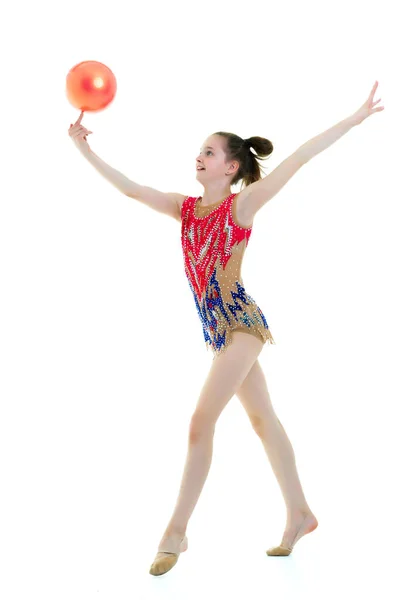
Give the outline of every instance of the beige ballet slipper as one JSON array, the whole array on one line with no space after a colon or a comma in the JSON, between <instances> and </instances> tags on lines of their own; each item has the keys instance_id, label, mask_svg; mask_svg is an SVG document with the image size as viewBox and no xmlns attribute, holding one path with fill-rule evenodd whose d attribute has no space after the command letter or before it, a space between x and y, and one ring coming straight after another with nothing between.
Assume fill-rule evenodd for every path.
<instances>
[{"instance_id":1,"label":"beige ballet slipper","mask_svg":"<svg viewBox=\"0 0 400 600\"><path fill-rule=\"evenodd\" d=\"M163 552L158 552L150 568L149 573L156 576L161 575L167 572L172 569L177 562L180 554L182 552L186 551L188 546L188 541L186 535L185 535L181 542L180 549L179 553Z\"/></svg>"}]
</instances>

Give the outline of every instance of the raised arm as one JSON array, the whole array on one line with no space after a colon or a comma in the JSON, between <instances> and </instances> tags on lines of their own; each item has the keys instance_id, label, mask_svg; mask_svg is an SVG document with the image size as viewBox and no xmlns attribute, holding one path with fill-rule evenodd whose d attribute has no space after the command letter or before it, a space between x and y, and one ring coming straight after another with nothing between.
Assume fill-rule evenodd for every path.
<instances>
[{"instance_id":1,"label":"raised arm","mask_svg":"<svg viewBox=\"0 0 400 600\"><path fill-rule=\"evenodd\" d=\"M82 113L75 124L70 126L69 134L81 153L96 170L115 187L125 195L141 202L156 211L167 215L180 222L181 205L186 196L176 193L166 193L147 186L141 185L131 180L122 173L112 167L95 154L88 145L86 138L91 132L81 125Z\"/></svg>"},{"instance_id":2,"label":"raised arm","mask_svg":"<svg viewBox=\"0 0 400 600\"><path fill-rule=\"evenodd\" d=\"M267 176L258 181L251 184L246 188L247 193L245 201L246 209L246 219L251 222L258 210L282 189L282 188L301 167L313 157L331 145L356 125L358 125L365 120L368 116L384 109L384 107L373 108L380 100L373 102L373 97L377 87L378 82L375 83L365 103L353 114L317 136L311 139L301 146L291 155L281 163Z\"/></svg>"},{"instance_id":3,"label":"raised arm","mask_svg":"<svg viewBox=\"0 0 400 600\"><path fill-rule=\"evenodd\" d=\"M171 217L180 222L181 221L180 212L181 203L185 197L181 194L163 192L148 186L141 185L131 180L98 157L90 148L82 152L83 156L95 167L98 172L125 195L131 198L135 199L156 211Z\"/></svg>"}]
</instances>

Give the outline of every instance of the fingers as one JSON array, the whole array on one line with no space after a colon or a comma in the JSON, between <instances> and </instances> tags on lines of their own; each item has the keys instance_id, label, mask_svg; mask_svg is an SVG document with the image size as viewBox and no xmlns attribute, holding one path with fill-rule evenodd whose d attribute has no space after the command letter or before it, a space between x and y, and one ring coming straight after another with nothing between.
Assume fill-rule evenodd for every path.
<instances>
[{"instance_id":1,"label":"fingers","mask_svg":"<svg viewBox=\"0 0 400 600\"><path fill-rule=\"evenodd\" d=\"M71 124L69 130L70 135L79 135L83 133L84 134L89 134L93 133L93 132L81 126L80 125L77 129L76 126Z\"/></svg>"},{"instance_id":2,"label":"fingers","mask_svg":"<svg viewBox=\"0 0 400 600\"><path fill-rule=\"evenodd\" d=\"M70 133L72 129L76 132L84 131L84 132L88 133L89 131L88 129L81 125L79 125L75 123L76 124L70 124L69 132L70 130ZM94 132L89 132L92 133Z\"/></svg>"},{"instance_id":3,"label":"fingers","mask_svg":"<svg viewBox=\"0 0 400 600\"><path fill-rule=\"evenodd\" d=\"M85 139L85 136L94 133L81 125L75 124L71 124L69 129L68 132L70 136L76 139L79 138L84 137Z\"/></svg>"}]
</instances>

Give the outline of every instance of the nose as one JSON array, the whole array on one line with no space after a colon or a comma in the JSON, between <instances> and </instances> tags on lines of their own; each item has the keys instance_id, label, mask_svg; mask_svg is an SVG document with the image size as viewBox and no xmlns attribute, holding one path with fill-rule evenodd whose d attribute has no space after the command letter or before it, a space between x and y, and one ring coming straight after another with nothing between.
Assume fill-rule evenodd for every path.
<instances>
[{"instance_id":1,"label":"nose","mask_svg":"<svg viewBox=\"0 0 400 600\"><path fill-rule=\"evenodd\" d=\"M197 160L200 160L201 161L205 154L205 151L200 150L197 156Z\"/></svg>"}]
</instances>

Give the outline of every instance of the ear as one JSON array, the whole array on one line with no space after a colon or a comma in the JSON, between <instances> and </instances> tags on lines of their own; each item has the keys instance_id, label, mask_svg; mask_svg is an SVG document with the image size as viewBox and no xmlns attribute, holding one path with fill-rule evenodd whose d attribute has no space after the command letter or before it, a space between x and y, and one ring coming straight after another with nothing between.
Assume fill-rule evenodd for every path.
<instances>
[{"instance_id":1,"label":"ear","mask_svg":"<svg viewBox=\"0 0 400 600\"><path fill-rule=\"evenodd\" d=\"M231 175L236 173L238 171L240 167L240 163L236 160L231 162L228 168L228 172L227 174Z\"/></svg>"}]
</instances>

